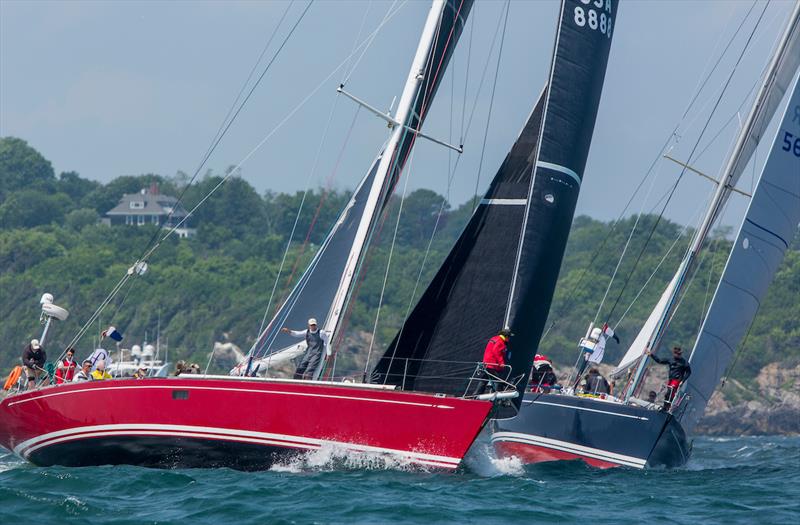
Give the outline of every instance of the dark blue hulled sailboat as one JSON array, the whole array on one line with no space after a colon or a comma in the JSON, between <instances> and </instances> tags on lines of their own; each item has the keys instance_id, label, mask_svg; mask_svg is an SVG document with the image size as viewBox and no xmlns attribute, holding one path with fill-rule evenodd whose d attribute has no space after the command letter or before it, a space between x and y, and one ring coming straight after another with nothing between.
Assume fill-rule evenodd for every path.
<instances>
[{"instance_id":1,"label":"dark blue hulled sailboat","mask_svg":"<svg viewBox=\"0 0 800 525\"><path fill-rule=\"evenodd\" d=\"M464 395L469 385L464 379L476 362L481 360L487 340L505 325L513 332L509 345L512 350L510 380L522 394L548 314L580 188L600 100L616 17L616 2L598 1L588 5L578 0L564 0L561 7L549 79L518 138L450 254L373 371L373 382Z\"/></svg>"},{"instance_id":2,"label":"dark blue hulled sailboat","mask_svg":"<svg viewBox=\"0 0 800 525\"><path fill-rule=\"evenodd\" d=\"M519 457L525 463L578 458L598 467L627 466L640 468L656 466L673 467L683 465L689 459L690 447L687 435L699 419L749 327L800 221L800 116L800 93L796 74L800 57L800 6L798 2L789 20L748 118L745 122L705 217L676 273L638 336L614 372L617 378L629 376L622 398L588 398L566 393L527 393L517 417L494 420L492 427L492 442L499 455ZM637 398L648 362L646 349L658 349L677 305L679 295L696 268L706 237L788 90L790 98L765 165L690 358L693 374L682 387L669 411Z\"/></svg>"}]
</instances>

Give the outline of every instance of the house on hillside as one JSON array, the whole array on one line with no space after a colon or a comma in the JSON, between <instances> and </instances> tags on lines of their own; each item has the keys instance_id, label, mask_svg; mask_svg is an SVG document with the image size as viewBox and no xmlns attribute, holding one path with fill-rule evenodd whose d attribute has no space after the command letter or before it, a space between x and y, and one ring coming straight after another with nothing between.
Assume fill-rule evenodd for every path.
<instances>
[{"instance_id":1,"label":"house on hillside","mask_svg":"<svg viewBox=\"0 0 800 525\"><path fill-rule=\"evenodd\" d=\"M103 221L112 226L123 225L134 226L157 225L166 228L173 228L183 220L188 214L184 208L178 202L177 198L159 193L158 184L154 184L148 189L142 189L139 193L124 194L117 205L107 213ZM197 232L187 220L174 232L181 237L191 237Z\"/></svg>"}]
</instances>

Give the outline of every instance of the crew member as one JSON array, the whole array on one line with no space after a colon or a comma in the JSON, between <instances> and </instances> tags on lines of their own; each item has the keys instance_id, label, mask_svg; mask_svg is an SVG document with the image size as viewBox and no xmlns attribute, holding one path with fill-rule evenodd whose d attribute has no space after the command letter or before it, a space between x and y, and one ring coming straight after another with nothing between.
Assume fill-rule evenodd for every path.
<instances>
[{"instance_id":1,"label":"crew member","mask_svg":"<svg viewBox=\"0 0 800 525\"><path fill-rule=\"evenodd\" d=\"M602 361L607 339L612 338L619 344L619 338L606 323L602 328L598 327L593 328L588 337L582 338L579 344L583 353L579 363L576 378L576 386L583 372L589 363L598 364Z\"/></svg>"},{"instance_id":2,"label":"crew member","mask_svg":"<svg viewBox=\"0 0 800 525\"><path fill-rule=\"evenodd\" d=\"M49 383L49 378L44 368L46 361L46 353L40 344L38 339L32 339L25 349L22 356L23 367L27 377L27 390L35 387L36 380L44 373L45 383Z\"/></svg>"},{"instance_id":3,"label":"crew member","mask_svg":"<svg viewBox=\"0 0 800 525\"><path fill-rule=\"evenodd\" d=\"M494 380L504 381L509 373L508 363L510 358L510 351L508 348L508 341L512 334L509 328L505 327L495 336L488 341L484 351L482 366L478 372L472 380L473 383L471 395L479 395L485 392L487 388L491 386L495 390L497 390Z\"/></svg>"},{"instance_id":4,"label":"crew member","mask_svg":"<svg viewBox=\"0 0 800 525\"><path fill-rule=\"evenodd\" d=\"M306 343L306 350L301 360L296 369L294 376L295 379L312 379L319 365L322 358L323 352L328 356L332 355L329 345L330 333L318 329L317 320L311 317L308 321L308 327L304 330L291 330L284 326L281 331L297 338L304 338Z\"/></svg>"},{"instance_id":5,"label":"crew member","mask_svg":"<svg viewBox=\"0 0 800 525\"><path fill-rule=\"evenodd\" d=\"M106 371L106 365L105 361L101 360L94 364L95 369L91 373L91 380L103 380L112 379L111 374Z\"/></svg>"},{"instance_id":6,"label":"crew member","mask_svg":"<svg viewBox=\"0 0 800 525\"><path fill-rule=\"evenodd\" d=\"M88 358L82 362L82 367L75 375L72 381L75 382L89 381L92 379L91 374L92 362Z\"/></svg>"},{"instance_id":7,"label":"crew member","mask_svg":"<svg viewBox=\"0 0 800 525\"><path fill-rule=\"evenodd\" d=\"M557 378L552 367L551 362L547 356L539 354L535 354L531 376L531 380L529 384L531 392L540 392L547 393L552 388L557 385Z\"/></svg>"},{"instance_id":8,"label":"crew member","mask_svg":"<svg viewBox=\"0 0 800 525\"><path fill-rule=\"evenodd\" d=\"M59 384L72 381L77 367L77 364L74 358L75 349L71 347L65 351L65 356L58 365L55 376L56 378L56 383Z\"/></svg>"},{"instance_id":9,"label":"crew member","mask_svg":"<svg viewBox=\"0 0 800 525\"><path fill-rule=\"evenodd\" d=\"M682 357L682 349L676 345L672 350L672 359L663 359L651 353L649 349L646 352L655 362L669 366L667 389L664 399L664 410L669 410L673 400L681 384L688 379L691 374L691 368L687 361Z\"/></svg>"},{"instance_id":10,"label":"crew member","mask_svg":"<svg viewBox=\"0 0 800 525\"><path fill-rule=\"evenodd\" d=\"M592 394L610 394L610 386L606 379L600 374L598 369L593 367L585 377L585 387L584 392Z\"/></svg>"}]
</instances>

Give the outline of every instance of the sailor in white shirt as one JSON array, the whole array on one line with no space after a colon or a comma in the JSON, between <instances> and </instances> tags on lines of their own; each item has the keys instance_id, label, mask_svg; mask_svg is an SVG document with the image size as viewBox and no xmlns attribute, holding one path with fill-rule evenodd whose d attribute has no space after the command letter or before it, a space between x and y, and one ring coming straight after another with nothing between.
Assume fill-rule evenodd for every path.
<instances>
[{"instance_id":1,"label":"sailor in white shirt","mask_svg":"<svg viewBox=\"0 0 800 525\"><path fill-rule=\"evenodd\" d=\"M308 321L308 328L304 330L291 330L284 326L281 331L298 338L305 338L306 346L306 350L294 374L294 379L312 379L319 365L324 351L327 356L331 355L331 351L329 345L330 333L318 329L316 318L310 318Z\"/></svg>"}]
</instances>

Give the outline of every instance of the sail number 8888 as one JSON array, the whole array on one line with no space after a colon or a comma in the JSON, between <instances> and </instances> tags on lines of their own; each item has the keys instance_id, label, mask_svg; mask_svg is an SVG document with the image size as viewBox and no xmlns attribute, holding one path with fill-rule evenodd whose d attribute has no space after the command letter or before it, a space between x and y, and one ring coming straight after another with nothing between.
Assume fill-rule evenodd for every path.
<instances>
[{"instance_id":1,"label":"sail number 8888","mask_svg":"<svg viewBox=\"0 0 800 525\"><path fill-rule=\"evenodd\" d=\"M611 7L611 0L579 0L589 7L577 6L574 9L574 22L577 26L582 27L588 25L591 30L598 30L609 38L611 37L612 28ZM593 9L597 6L598 10Z\"/></svg>"}]
</instances>

